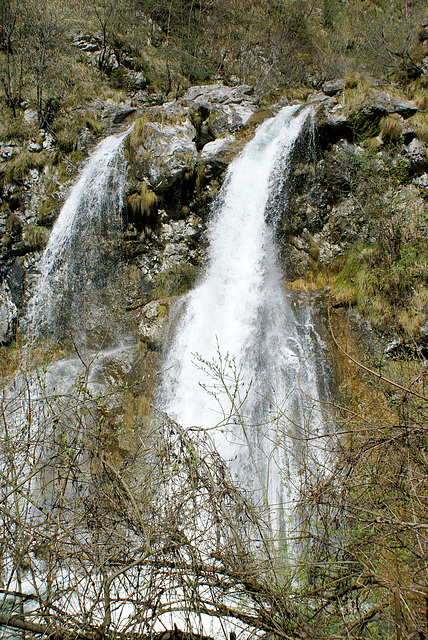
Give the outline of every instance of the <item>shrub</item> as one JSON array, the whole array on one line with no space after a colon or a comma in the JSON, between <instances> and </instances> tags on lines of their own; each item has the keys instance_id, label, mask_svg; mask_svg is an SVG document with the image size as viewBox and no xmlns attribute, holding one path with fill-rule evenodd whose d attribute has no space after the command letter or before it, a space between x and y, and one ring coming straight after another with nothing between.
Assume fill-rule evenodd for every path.
<instances>
[{"instance_id":1,"label":"shrub","mask_svg":"<svg viewBox=\"0 0 428 640\"><path fill-rule=\"evenodd\" d=\"M155 279L156 284L151 293L152 300L161 299L167 297L182 295L188 292L193 286L199 274L199 270L196 266L187 263L177 265L166 271L159 273Z\"/></svg>"}]
</instances>

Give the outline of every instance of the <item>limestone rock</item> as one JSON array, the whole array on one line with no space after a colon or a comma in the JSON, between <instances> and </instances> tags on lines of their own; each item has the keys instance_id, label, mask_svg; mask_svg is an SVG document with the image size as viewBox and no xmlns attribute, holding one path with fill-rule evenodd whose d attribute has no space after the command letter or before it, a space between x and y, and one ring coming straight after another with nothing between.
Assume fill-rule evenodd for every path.
<instances>
[{"instance_id":1,"label":"limestone rock","mask_svg":"<svg viewBox=\"0 0 428 640\"><path fill-rule=\"evenodd\" d=\"M423 164L427 162L427 148L425 144L421 141L416 138L414 138L407 146L403 145L403 149L410 159L413 164Z\"/></svg>"},{"instance_id":2,"label":"limestone rock","mask_svg":"<svg viewBox=\"0 0 428 640\"><path fill-rule=\"evenodd\" d=\"M250 101L257 105L258 99L254 94L254 89L247 85L243 85L232 87L228 87L221 84L198 86L189 88L183 97L183 100L201 103L219 103L223 104L238 103L245 101Z\"/></svg>"},{"instance_id":3,"label":"limestone rock","mask_svg":"<svg viewBox=\"0 0 428 640\"><path fill-rule=\"evenodd\" d=\"M129 104L124 103L120 104L111 102L104 106L102 114L102 119L105 120L109 119L111 124L111 125L115 125L120 124L126 120L129 116L135 113L136 109Z\"/></svg>"},{"instance_id":4,"label":"limestone rock","mask_svg":"<svg viewBox=\"0 0 428 640\"><path fill-rule=\"evenodd\" d=\"M380 116L395 113L401 115L406 118L416 113L417 112L417 108L414 102L391 96L387 92L381 91L376 91L364 102L361 111L369 115Z\"/></svg>"},{"instance_id":5,"label":"limestone rock","mask_svg":"<svg viewBox=\"0 0 428 640\"><path fill-rule=\"evenodd\" d=\"M212 165L220 165L227 166L233 158L241 149L241 144L237 143L236 138L233 134L224 138L219 138L204 145L201 151L200 158L205 164Z\"/></svg>"},{"instance_id":6,"label":"limestone rock","mask_svg":"<svg viewBox=\"0 0 428 640\"><path fill-rule=\"evenodd\" d=\"M328 81L323 84L322 89L325 94L329 96L332 96L336 94L345 89L345 81L342 79L337 79L339 80Z\"/></svg>"},{"instance_id":7,"label":"limestone rock","mask_svg":"<svg viewBox=\"0 0 428 640\"><path fill-rule=\"evenodd\" d=\"M24 111L24 119L26 123L31 124L35 122L37 122L38 117L37 115L37 111L29 108Z\"/></svg>"},{"instance_id":8,"label":"limestone rock","mask_svg":"<svg viewBox=\"0 0 428 640\"><path fill-rule=\"evenodd\" d=\"M339 103L333 96L323 100L317 109L316 120L317 133L319 137L321 144L326 143L330 144L340 140L353 139L352 129L345 113L344 104Z\"/></svg>"},{"instance_id":9,"label":"limestone rock","mask_svg":"<svg viewBox=\"0 0 428 640\"><path fill-rule=\"evenodd\" d=\"M425 173L419 176L418 176L413 179L413 184L419 189L422 194L427 195L428 195L428 173Z\"/></svg>"},{"instance_id":10,"label":"limestone rock","mask_svg":"<svg viewBox=\"0 0 428 640\"><path fill-rule=\"evenodd\" d=\"M43 133L42 137L43 139L42 145L43 149L48 150L52 149L55 145L55 139L53 135L49 133Z\"/></svg>"},{"instance_id":11,"label":"limestone rock","mask_svg":"<svg viewBox=\"0 0 428 640\"><path fill-rule=\"evenodd\" d=\"M165 124L156 121L144 123L139 127L139 133L129 137L129 149L134 160L136 173L140 179L147 175L154 190L161 191L170 186L179 177L197 162L197 149L194 141L196 130L186 115L180 120L181 111L175 111L174 115L177 122L173 124ZM173 122L171 116L168 121Z\"/></svg>"},{"instance_id":12,"label":"limestone rock","mask_svg":"<svg viewBox=\"0 0 428 640\"><path fill-rule=\"evenodd\" d=\"M16 142L11 141L0 145L0 157L2 161L10 159L12 156L17 155L21 152L21 148L17 144Z\"/></svg>"},{"instance_id":13,"label":"limestone rock","mask_svg":"<svg viewBox=\"0 0 428 640\"><path fill-rule=\"evenodd\" d=\"M127 70L126 75L133 89L139 91L143 90L147 84L147 80L145 76L142 72L139 72L131 70Z\"/></svg>"},{"instance_id":14,"label":"limestone rock","mask_svg":"<svg viewBox=\"0 0 428 640\"><path fill-rule=\"evenodd\" d=\"M211 129L215 137L221 137L240 130L247 124L251 117L258 109L254 103L243 103L241 104L229 104L221 105L220 108L213 109L210 119L210 123Z\"/></svg>"},{"instance_id":15,"label":"limestone rock","mask_svg":"<svg viewBox=\"0 0 428 640\"><path fill-rule=\"evenodd\" d=\"M202 106L209 114L209 124L211 132L215 138L226 136L245 127L250 119L258 109L259 99L254 93L254 89L247 85L242 85L230 87L220 84L189 88L183 97L183 102L193 105L197 108Z\"/></svg>"},{"instance_id":16,"label":"limestone rock","mask_svg":"<svg viewBox=\"0 0 428 640\"><path fill-rule=\"evenodd\" d=\"M37 153L43 150L43 145L40 143L33 140L29 143L27 148L28 150L29 151L33 153Z\"/></svg>"},{"instance_id":17,"label":"limestone rock","mask_svg":"<svg viewBox=\"0 0 428 640\"><path fill-rule=\"evenodd\" d=\"M147 345L148 349L157 350L161 348L168 326L170 308L177 298L171 297L153 301L148 303L142 310L142 318L139 327L139 337L141 342Z\"/></svg>"}]
</instances>

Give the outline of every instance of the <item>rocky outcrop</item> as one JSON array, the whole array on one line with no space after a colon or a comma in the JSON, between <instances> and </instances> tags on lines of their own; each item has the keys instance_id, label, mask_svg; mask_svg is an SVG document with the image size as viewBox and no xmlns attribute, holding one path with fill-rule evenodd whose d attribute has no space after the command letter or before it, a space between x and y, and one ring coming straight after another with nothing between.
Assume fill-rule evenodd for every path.
<instances>
[{"instance_id":1,"label":"rocky outcrop","mask_svg":"<svg viewBox=\"0 0 428 640\"><path fill-rule=\"evenodd\" d=\"M134 175L140 182L147 178L153 190L162 192L172 185L185 171L193 168L197 158L197 151L195 141L196 131L190 120L188 113L180 105L174 105L156 108L147 111L137 122L127 141L127 148Z\"/></svg>"},{"instance_id":2,"label":"rocky outcrop","mask_svg":"<svg viewBox=\"0 0 428 640\"><path fill-rule=\"evenodd\" d=\"M226 167L243 146L256 125L274 112L259 108L259 99L248 85L229 87L216 84L189 88L181 98L160 105L142 101L136 107L129 100L119 105L110 100L94 100L81 108L96 118L103 136L136 122L126 142L129 176L125 206L125 256L139 272L138 305L150 302L150 291L158 286L160 277L175 283L160 296L175 295L180 278L190 282L204 258L206 243L206 224L211 205L221 186ZM354 106L347 105L345 82L341 80L323 84L323 90L308 97L314 106L314 116L292 154L292 167L286 181L287 205L282 207L277 232L281 242L288 279L303 277L315 265L328 266L358 243L372 242L378 232L357 182L368 173L373 176L393 176L403 188L406 211L415 211L405 221L404 232L422 233L428 190L427 147L418 123L410 117L415 111L415 105L374 86L368 92L364 101ZM55 153L55 140L45 131L24 147L11 140L0 146L0 157L9 179L4 181L1 219L2 251L0 258L0 277L3 282L17 256L23 265L26 257L42 249L67 189L59 170L49 164L50 154ZM10 289L2 289L2 318L7 319L2 340L10 339L30 281L25 267L21 278L24 295L18 300L10 296ZM96 133L87 129L78 140L79 151L83 157L96 141ZM16 179L11 166L27 153L28 170ZM147 344L157 345L157 337L150 338L149 318L145 316L140 335L147 335ZM394 136L382 129L383 118L393 118ZM390 220L405 219L397 204ZM385 189L381 197L391 202L391 194ZM38 254L27 263L34 264ZM130 300L130 309L137 306Z\"/></svg>"},{"instance_id":3,"label":"rocky outcrop","mask_svg":"<svg viewBox=\"0 0 428 640\"><path fill-rule=\"evenodd\" d=\"M172 304L177 300L176 296L171 298L166 298L149 302L142 310L141 315L141 321L139 327L139 341L144 344L151 350L160 351L165 341L167 331L170 319L170 311Z\"/></svg>"}]
</instances>

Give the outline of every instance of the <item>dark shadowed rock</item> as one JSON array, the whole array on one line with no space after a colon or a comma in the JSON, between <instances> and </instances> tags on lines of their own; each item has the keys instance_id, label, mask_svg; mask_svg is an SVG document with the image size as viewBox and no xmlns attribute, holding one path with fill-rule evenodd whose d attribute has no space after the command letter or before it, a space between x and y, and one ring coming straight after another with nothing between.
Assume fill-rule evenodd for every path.
<instances>
[{"instance_id":1,"label":"dark shadowed rock","mask_svg":"<svg viewBox=\"0 0 428 640\"><path fill-rule=\"evenodd\" d=\"M322 91L328 96L333 96L341 91L345 90L345 81L342 79L335 80L326 82L322 85Z\"/></svg>"}]
</instances>

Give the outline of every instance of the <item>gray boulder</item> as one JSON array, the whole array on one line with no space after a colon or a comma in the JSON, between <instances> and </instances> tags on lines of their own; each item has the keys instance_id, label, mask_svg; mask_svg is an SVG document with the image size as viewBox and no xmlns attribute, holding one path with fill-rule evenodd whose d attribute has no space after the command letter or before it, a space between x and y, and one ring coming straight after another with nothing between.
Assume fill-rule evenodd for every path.
<instances>
[{"instance_id":1,"label":"gray boulder","mask_svg":"<svg viewBox=\"0 0 428 640\"><path fill-rule=\"evenodd\" d=\"M213 166L226 167L231 161L241 150L243 146L243 140L236 140L235 135L230 135L223 138L219 138L206 144L202 149L200 153L200 158L203 163L209 166Z\"/></svg>"},{"instance_id":2,"label":"gray boulder","mask_svg":"<svg viewBox=\"0 0 428 640\"><path fill-rule=\"evenodd\" d=\"M155 111L148 109L147 118L137 121L136 125L127 142L130 153L134 163L134 170L138 178L142 179L147 176L153 189L161 191L173 184L184 172L194 167L197 160L197 150L195 142L196 131L189 119L187 113L175 104L169 104ZM151 116L162 121L146 122Z\"/></svg>"},{"instance_id":3,"label":"gray boulder","mask_svg":"<svg viewBox=\"0 0 428 640\"><path fill-rule=\"evenodd\" d=\"M144 306L142 313L142 318L139 327L139 336L140 342L146 345L149 349L158 350L162 347L168 326L170 309L176 298L172 297L153 301Z\"/></svg>"},{"instance_id":4,"label":"gray boulder","mask_svg":"<svg viewBox=\"0 0 428 640\"><path fill-rule=\"evenodd\" d=\"M423 142L416 138L414 138L407 146L403 145L403 149L406 154L409 158L413 164L425 164L427 161L427 150L426 146Z\"/></svg>"},{"instance_id":5,"label":"gray boulder","mask_svg":"<svg viewBox=\"0 0 428 640\"><path fill-rule=\"evenodd\" d=\"M210 130L215 138L226 136L243 128L258 109L259 99L253 88L247 85L241 85L233 87L228 87L221 84L216 84L189 88L183 97L184 102L195 109L204 108L210 115L209 121Z\"/></svg>"},{"instance_id":6,"label":"gray boulder","mask_svg":"<svg viewBox=\"0 0 428 640\"><path fill-rule=\"evenodd\" d=\"M233 87L228 87L221 84L209 85L193 87L189 88L183 97L183 100L195 102L200 104L209 103L232 104L230 103L238 104L244 102L251 102L258 105L259 100L254 93L254 89L247 85L241 85Z\"/></svg>"},{"instance_id":7,"label":"gray boulder","mask_svg":"<svg viewBox=\"0 0 428 640\"><path fill-rule=\"evenodd\" d=\"M139 72L131 70L127 70L126 75L128 79L130 84L134 90L139 91L143 90L147 84L147 80L143 72Z\"/></svg>"},{"instance_id":8,"label":"gray boulder","mask_svg":"<svg viewBox=\"0 0 428 640\"><path fill-rule=\"evenodd\" d=\"M416 113L418 110L414 102L391 96L387 93L382 91L376 91L363 104L362 110L364 113L376 115L384 115L396 113L406 118Z\"/></svg>"},{"instance_id":9,"label":"gray boulder","mask_svg":"<svg viewBox=\"0 0 428 640\"><path fill-rule=\"evenodd\" d=\"M342 79L335 80L326 82L322 85L322 90L327 96L332 96L336 94L345 89L345 81Z\"/></svg>"}]
</instances>

